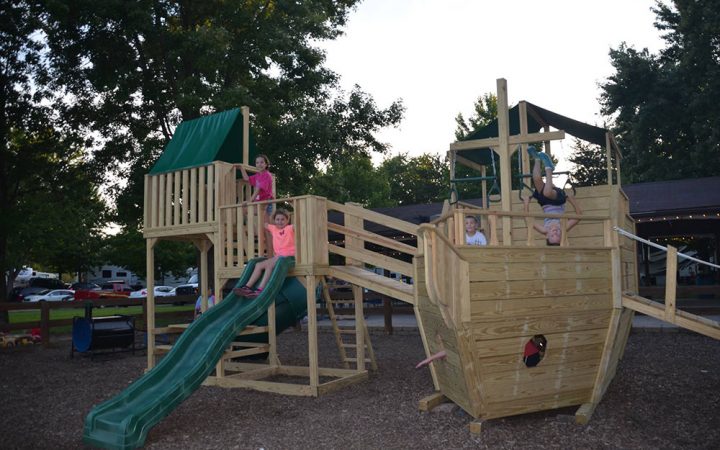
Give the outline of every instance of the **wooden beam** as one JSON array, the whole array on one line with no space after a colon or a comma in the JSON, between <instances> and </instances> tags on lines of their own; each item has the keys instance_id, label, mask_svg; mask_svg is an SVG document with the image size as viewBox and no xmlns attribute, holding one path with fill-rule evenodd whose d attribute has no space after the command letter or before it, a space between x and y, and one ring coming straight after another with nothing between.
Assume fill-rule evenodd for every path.
<instances>
[{"instance_id":1,"label":"wooden beam","mask_svg":"<svg viewBox=\"0 0 720 450\"><path fill-rule=\"evenodd\" d=\"M510 145L515 145L542 141L559 140L565 139L565 132L561 130L559 131L553 131L534 133L530 133L524 136L516 135L509 136L508 143ZM455 142L450 145L450 150L457 151L474 150L484 148L495 148L500 146L499 138L487 138L481 139Z\"/></svg>"},{"instance_id":2,"label":"wooden beam","mask_svg":"<svg viewBox=\"0 0 720 450\"><path fill-rule=\"evenodd\" d=\"M674 323L676 312L676 299L677 277L677 248L670 245L667 246L666 263L666 273L665 306L664 316L666 321Z\"/></svg>"},{"instance_id":3,"label":"wooden beam","mask_svg":"<svg viewBox=\"0 0 720 450\"><path fill-rule=\"evenodd\" d=\"M441 392L436 392L432 394L423 398L419 401L418 406L420 411L430 411L439 405L447 402L450 400Z\"/></svg>"},{"instance_id":4,"label":"wooden beam","mask_svg":"<svg viewBox=\"0 0 720 450\"><path fill-rule=\"evenodd\" d=\"M507 80L498 78L497 83L498 138L498 151L500 158L501 200L501 206L503 211L512 211L511 186L512 176L510 166L509 140L510 134L509 111L507 87ZM512 237L511 233L512 227L511 219L508 217L502 217L503 228L503 244L507 246L512 245Z\"/></svg>"},{"instance_id":5,"label":"wooden beam","mask_svg":"<svg viewBox=\"0 0 720 450\"><path fill-rule=\"evenodd\" d=\"M241 113L243 120L243 132L242 151L243 163L247 165L251 164L250 163L249 158L249 135L250 131L249 118L249 106L241 106Z\"/></svg>"}]
</instances>

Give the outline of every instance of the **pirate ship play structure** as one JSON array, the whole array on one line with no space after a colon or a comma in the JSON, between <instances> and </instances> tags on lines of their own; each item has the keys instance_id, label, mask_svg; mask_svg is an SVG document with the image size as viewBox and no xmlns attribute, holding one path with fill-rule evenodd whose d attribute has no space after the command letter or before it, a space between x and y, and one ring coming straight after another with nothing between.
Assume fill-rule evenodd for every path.
<instances>
[{"instance_id":1,"label":"pirate ship play structure","mask_svg":"<svg viewBox=\"0 0 720 450\"><path fill-rule=\"evenodd\" d=\"M665 306L631 294L638 291L635 241L614 231L617 227L633 233L627 199L618 183L620 152L608 131L584 124L523 101L509 110L506 81L497 80L498 118L493 124L450 146L452 180L457 162L478 170L486 193L498 194L500 202L479 207L458 200L456 192L438 219L420 226L349 204L339 204L317 196L302 196L249 204L250 188L238 174L241 164L248 170L255 154L250 141L248 108L225 112L183 123L145 181L145 237L147 241L148 291L147 306L148 372L118 396L92 409L86 420L84 438L90 444L112 448L132 448L143 444L147 431L201 384L255 389L287 394L317 396L366 379L375 360L363 318L363 288L413 304L427 356L445 355L429 364L436 392L420 401L421 410L451 400L477 419L470 427L477 431L482 420L578 404L577 420L587 421L612 380L623 353L635 310L720 338L719 324L675 310L674 286L670 280ZM200 251L201 292L207 307L209 254L213 256L214 286L220 287L235 279L244 284L258 256L265 253L265 236L257 230L268 202L290 209L296 232L296 258L278 263L266 291L254 300L228 295L190 325L155 326L153 290L154 246L161 239L192 241ZM584 210L580 224L564 236L560 246L550 247L532 232L531 222L548 216L538 213L525 214L517 191L512 190L511 156L519 153L520 167L529 168L526 144L543 142L544 152L551 153L550 141L563 139L567 133L606 148L608 184L577 189L576 195ZM320 295L334 314L327 286L328 276L351 284L356 315L354 329L344 329L333 323L343 368L319 367L316 314L307 314L308 366L284 366L277 355L276 334L314 309ZM463 225L466 215L481 216L490 239L486 247L466 246ZM539 335L545 340L544 357L534 367L522 361L529 341ZM155 336L171 332L183 332L173 346L155 344ZM365 269L369 265L405 276L397 280ZM262 353L269 355L266 363L248 362L237 358ZM304 383L277 382L277 375L303 378ZM561 215L562 226L576 215ZM676 259L670 248L668 271ZM487 167L498 169L489 177Z\"/></svg>"}]
</instances>

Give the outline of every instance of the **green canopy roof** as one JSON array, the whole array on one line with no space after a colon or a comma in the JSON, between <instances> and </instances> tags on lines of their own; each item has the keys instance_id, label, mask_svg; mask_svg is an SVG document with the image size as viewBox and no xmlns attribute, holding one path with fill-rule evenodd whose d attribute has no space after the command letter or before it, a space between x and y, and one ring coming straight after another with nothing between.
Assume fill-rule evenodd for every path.
<instances>
[{"instance_id":1,"label":"green canopy roof","mask_svg":"<svg viewBox=\"0 0 720 450\"><path fill-rule=\"evenodd\" d=\"M222 161L230 163L242 163L243 119L240 108L235 108L230 110L182 122L176 129L172 138L151 170L149 174L157 174L206 165L214 161ZM253 136L250 132L250 161L254 160L256 153Z\"/></svg>"},{"instance_id":2,"label":"green canopy roof","mask_svg":"<svg viewBox=\"0 0 720 450\"><path fill-rule=\"evenodd\" d=\"M529 134L537 132L546 125L562 130L575 137L605 147L605 135L607 130L578 121L545 109L526 101L527 109L527 125ZM498 120L496 119L484 127L475 130L462 139L464 141L498 137ZM461 155L465 158L479 164L486 165L491 163L490 156L493 152L488 148L483 148L472 150L462 151ZM509 125L510 135L520 135L519 104L509 110Z\"/></svg>"}]
</instances>

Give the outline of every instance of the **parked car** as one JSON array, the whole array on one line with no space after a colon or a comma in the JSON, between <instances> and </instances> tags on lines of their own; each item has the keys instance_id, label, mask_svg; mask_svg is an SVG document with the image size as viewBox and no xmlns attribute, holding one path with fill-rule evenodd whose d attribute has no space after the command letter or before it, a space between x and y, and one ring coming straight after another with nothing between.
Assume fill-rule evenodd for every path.
<instances>
[{"instance_id":1,"label":"parked car","mask_svg":"<svg viewBox=\"0 0 720 450\"><path fill-rule=\"evenodd\" d=\"M32 295L40 295L52 290L47 288L39 286L30 286L26 287L20 287L14 288L10 294L10 302L22 302L28 297Z\"/></svg>"},{"instance_id":2,"label":"parked car","mask_svg":"<svg viewBox=\"0 0 720 450\"><path fill-rule=\"evenodd\" d=\"M154 296L157 297L175 296L176 292L175 288L168 286L154 286ZM147 298L148 289L144 288L130 293L129 298Z\"/></svg>"},{"instance_id":3,"label":"parked car","mask_svg":"<svg viewBox=\"0 0 720 450\"><path fill-rule=\"evenodd\" d=\"M199 294L198 285L198 275L192 275L186 284L180 285L175 288L176 295L180 296L191 295L195 296Z\"/></svg>"},{"instance_id":4,"label":"parked car","mask_svg":"<svg viewBox=\"0 0 720 450\"><path fill-rule=\"evenodd\" d=\"M101 290L101 288L98 284L94 283L86 282L76 282L71 285L71 289L76 291L80 290L93 291L97 291Z\"/></svg>"},{"instance_id":5,"label":"parked car","mask_svg":"<svg viewBox=\"0 0 720 450\"><path fill-rule=\"evenodd\" d=\"M66 289L60 289L58 290L46 290L43 294L30 295L24 298L23 302L55 301L70 301L74 300L75 291Z\"/></svg>"}]
</instances>

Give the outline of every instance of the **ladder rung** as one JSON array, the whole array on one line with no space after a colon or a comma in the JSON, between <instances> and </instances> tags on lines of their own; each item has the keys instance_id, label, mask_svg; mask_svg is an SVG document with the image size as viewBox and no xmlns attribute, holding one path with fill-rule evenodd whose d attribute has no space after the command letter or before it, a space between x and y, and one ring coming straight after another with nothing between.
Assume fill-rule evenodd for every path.
<instances>
[{"instance_id":1,"label":"ladder rung","mask_svg":"<svg viewBox=\"0 0 720 450\"><path fill-rule=\"evenodd\" d=\"M344 359L344 362L356 362L356 359L354 358L348 358ZM367 358L365 358L364 362L367 363L371 362L371 360Z\"/></svg>"}]
</instances>

